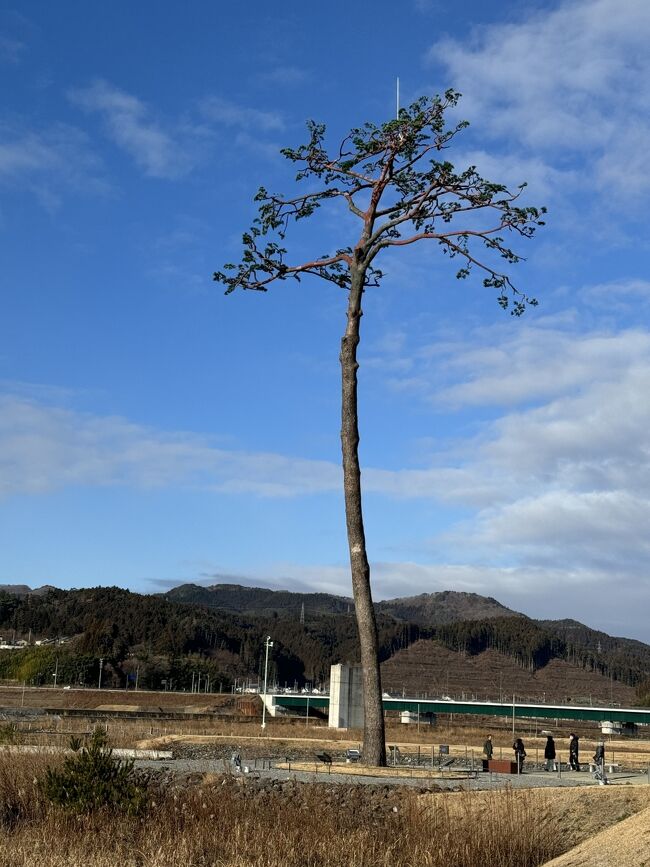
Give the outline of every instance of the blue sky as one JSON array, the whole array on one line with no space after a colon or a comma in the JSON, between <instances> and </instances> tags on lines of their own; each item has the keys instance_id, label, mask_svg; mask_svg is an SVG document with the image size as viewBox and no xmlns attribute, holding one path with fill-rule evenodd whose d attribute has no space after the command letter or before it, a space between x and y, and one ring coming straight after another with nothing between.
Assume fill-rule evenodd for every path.
<instances>
[{"instance_id":1,"label":"blue sky","mask_svg":"<svg viewBox=\"0 0 650 867\"><path fill-rule=\"evenodd\" d=\"M650 134L650 7L643 0L481 3L477 2L329 3L326 12L308 4L123 3L25 2L0 10L0 243L2 249L0 343L0 582L67 587L114 584L150 593L184 582L229 582L350 594L341 492L338 348L346 317L342 290L311 280L225 297L211 273L237 258L258 186L291 193L294 171L278 151L302 142L307 117L326 122L332 144L366 118L380 123L394 114L396 75L404 102L454 86L464 94L457 114L472 123L447 156L459 167L475 163L486 177L514 185L528 181L528 202L549 206L548 226L518 248L527 259L514 272L517 284L541 301L519 321L503 313L479 279L459 284L436 246L411 248L383 261L384 285L366 295L360 361L361 452L368 542L377 599L453 588L487 594L534 617L573 617L611 632L648 639L650 495L650 357L647 151ZM294 260L352 242L356 228L347 215L325 210L288 240Z\"/></svg>"}]
</instances>

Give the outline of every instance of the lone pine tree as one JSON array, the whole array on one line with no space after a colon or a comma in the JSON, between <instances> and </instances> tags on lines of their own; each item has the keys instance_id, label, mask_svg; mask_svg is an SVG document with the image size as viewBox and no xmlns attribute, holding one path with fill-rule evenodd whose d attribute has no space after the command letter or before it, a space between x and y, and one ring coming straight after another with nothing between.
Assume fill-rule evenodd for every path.
<instances>
[{"instance_id":1,"label":"lone pine tree","mask_svg":"<svg viewBox=\"0 0 650 867\"><path fill-rule=\"evenodd\" d=\"M483 286L496 291L499 305L517 317L537 302L516 288L506 270L521 259L506 243L505 234L531 238L546 209L518 205L525 183L513 190L482 178L473 165L459 173L442 155L468 123L446 124L445 113L457 103L461 95L449 89L442 97L423 97L382 125L367 123L351 131L334 151L325 149L325 125L308 121L309 142L295 149L283 148L282 155L299 166L296 182L309 180L309 191L292 197L272 194L262 187L257 194L258 214L250 230L243 235L243 254L239 264L227 264L213 278L226 286L226 295L238 289L266 290L273 281L312 275L339 286L347 293L347 324L341 342L340 359L342 379L341 437L346 520L352 583L361 652L365 717L363 758L370 765L384 765L386 757L377 633L363 523L357 399L357 362L363 292L379 285L383 274L374 264L381 252L425 241L437 242L445 254L461 263L456 276L466 280L474 269L483 275ZM338 203L358 218L360 229L347 245L299 264L290 264L283 244L291 223L311 216L326 202Z\"/></svg>"}]
</instances>

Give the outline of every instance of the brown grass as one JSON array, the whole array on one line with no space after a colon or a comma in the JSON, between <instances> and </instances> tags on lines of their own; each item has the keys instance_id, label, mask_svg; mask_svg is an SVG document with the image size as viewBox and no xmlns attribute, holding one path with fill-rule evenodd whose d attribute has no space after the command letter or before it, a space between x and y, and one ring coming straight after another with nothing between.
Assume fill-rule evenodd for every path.
<instances>
[{"instance_id":1,"label":"brown grass","mask_svg":"<svg viewBox=\"0 0 650 867\"><path fill-rule=\"evenodd\" d=\"M396 812L376 799L370 803L365 787L299 786L259 790L230 778L216 778L201 787L173 789L155 795L147 816L137 819L105 812L90 816L71 816L46 804L35 781L43 772L44 760L33 757L12 758L0 755L0 867L107 867L119 864L123 867L298 867L405 867L416 864L425 867L498 867L509 865L533 867L560 853L554 835L537 824L531 806L522 793L495 794L487 807L489 821L476 809L471 794L464 795L461 818L442 802L434 807L411 792L401 793Z\"/></svg>"}]
</instances>

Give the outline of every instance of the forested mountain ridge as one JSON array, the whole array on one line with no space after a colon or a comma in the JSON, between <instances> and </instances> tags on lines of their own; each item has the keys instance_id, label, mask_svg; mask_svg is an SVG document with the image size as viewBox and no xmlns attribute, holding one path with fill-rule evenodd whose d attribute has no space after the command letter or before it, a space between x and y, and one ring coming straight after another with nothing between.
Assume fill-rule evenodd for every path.
<instances>
[{"instance_id":1,"label":"forested mountain ridge","mask_svg":"<svg viewBox=\"0 0 650 867\"><path fill-rule=\"evenodd\" d=\"M125 686L137 671L140 685L158 688L165 682L188 689L196 671L227 688L236 681L262 679L264 636L272 635L274 644L269 675L280 684L322 683L327 680L331 663L358 659L356 624L350 599L322 594L296 594L219 584L208 599L225 598L229 607L174 601L178 594L143 595L116 588L97 588L67 591L51 589L41 595L0 593L0 635L33 640L67 638L66 644L0 653L0 677L47 682L45 656L59 665L60 676L96 681L99 657L105 659L105 681ZM650 667L650 646L630 639L614 638L573 621L535 621L511 611L492 598L449 592L380 602L377 607L381 660L386 661L418 641L430 641L468 658L494 650L528 671L539 670L554 660L563 660L578 668L636 687L646 696ZM195 585L185 585L182 595L191 596ZM453 612L465 612L465 619L453 619Z\"/></svg>"},{"instance_id":2,"label":"forested mountain ridge","mask_svg":"<svg viewBox=\"0 0 650 867\"><path fill-rule=\"evenodd\" d=\"M415 623L422 626L431 626L458 621L475 620L483 620L508 616L522 616L498 602L496 599L477 594L457 591L439 591L432 593L425 593L410 597L401 597L376 603L377 610L403 620Z\"/></svg>"},{"instance_id":3,"label":"forested mountain ridge","mask_svg":"<svg viewBox=\"0 0 650 867\"><path fill-rule=\"evenodd\" d=\"M114 587L77 590L52 590L43 596L17 595L0 592L0 635L22 639L66 639L61 655L79 654L89 658L91 680L100 656L111 662L112 675L122 683L136 660L142 663L140 685L153 685L165 668L175 669L175 679L190 677L181 673L179 660L192 658L192 664L227 685L236 679L259 679L262 662L262 651L265 635L272 634L275 642L271 671L274 678L283 683L323 681L329 674L330 665L335 662L356 660L358 652L355 620L352 615L306 615L304 624L298 616L281 618L274 613L254 617L202 606L173 602L163 596L138 594ZM380 649L383 659L420 636L417 628L380 614L378 618ZM0 662L7 664L5 655L0 654Z\"/></svg>"},{"instance_id":4,"label":"forested mountain ridge","mask_svg":"<svg viewBox=\"0 0 650 867\"><path fill-rule=\"evenodd\" d=\"M274 614L299 618L303 604L310 614L338 614L349 613L353 608L353 599L325 593L302 593L262 588L253 588L236 584L217 584L210 586L202 586L189 583L174 588L162 595L171 601L205 606L249 615L256 614Z\"/></svg>"},{"instance_id":5,"label":"forested mountain ridge","mask_svg":"<svg viewBox=\"0 0 650 867\"><path fill-rule=\"evenodd\" d=\"M333 614L348 614L354 610L354 604L351 598L324 593L303 593L250 587L234 584L218 584L210 586L201 586L194 584L184 584L163 594L164 598L178 602L198 604L248 615L263 615L276 614L281 617L299 617L303 609L308 615ZM404 597L376 602L375 607L378 613L386 614L398 620L429 626L459 620L485 619L517 614L490 597L485 597L478 594L454 591L440 591L409 597Z\"/></svg>"},{"instance_id":6,"label":"forested mountain ridge","mask_svg":"<svg viewBox=\"0 0 650 867\"><path fill-rule=\"evenodd\" d=\"M19 596L36 595L42 595L55 588L50 585L46 585L33 589L27 585L21 584L12 584L10 585L0 585L0 592L3 592Z\"/></svg>"}]
</instances>

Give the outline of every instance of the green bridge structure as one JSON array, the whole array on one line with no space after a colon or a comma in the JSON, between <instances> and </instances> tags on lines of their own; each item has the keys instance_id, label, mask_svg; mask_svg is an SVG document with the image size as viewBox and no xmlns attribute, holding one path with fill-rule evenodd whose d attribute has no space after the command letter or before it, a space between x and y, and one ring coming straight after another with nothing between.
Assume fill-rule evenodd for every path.
<instances>
[{"instance_id":1,"label":"green bridge structure","mask_svg":"<svg viewBox=\"0 0 650 867\"><path fill-rule=\"evenodd\" d=\"M581 706L569 704L526 703L485 701L451 700L437 698L383 697L384 712L409 712L420 717L442 714L460 714L507 717L511 719L556 719L643 725L650 725L650 708L638 708L603 706ZM262 701L266 700L267 709L273 716L280 707L286 710L308 713L310 709L329 712L330 696L322 694L299 694L270 693L260 696Z\"/></svg>"}]
</instances>

